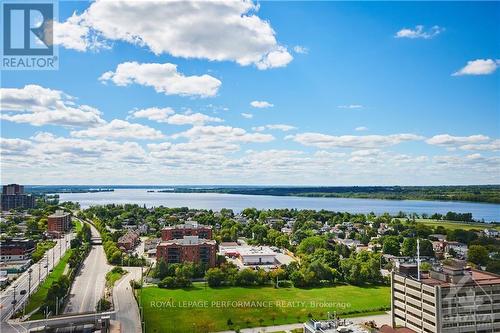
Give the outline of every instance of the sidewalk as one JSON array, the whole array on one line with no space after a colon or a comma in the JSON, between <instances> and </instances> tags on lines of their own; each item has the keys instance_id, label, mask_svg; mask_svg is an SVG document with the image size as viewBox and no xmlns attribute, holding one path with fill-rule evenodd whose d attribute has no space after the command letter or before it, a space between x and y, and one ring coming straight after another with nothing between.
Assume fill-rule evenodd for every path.
<instances>
[{"instance_id":1,"label":"sidewalk","mask_svg":"<svg viewBox=\"0 0 500 333\"><path fill-rule=\"evenodd\" d=\"M268 333L284 331L290 331L294 329L303 329L303 323L297 323L295 324L289 324L272 326L262 327L249 328L241 329L241 333L261 333L263 332ZM347 318L355 324L360 324L364 323L368 321L374 321L379 327L385 324L391 325L391 317L389 312L385 313L386 314L368 316ZM226 331L222 331L217 333L234 333L233 329Z\"/></svg>"}]
</instances>

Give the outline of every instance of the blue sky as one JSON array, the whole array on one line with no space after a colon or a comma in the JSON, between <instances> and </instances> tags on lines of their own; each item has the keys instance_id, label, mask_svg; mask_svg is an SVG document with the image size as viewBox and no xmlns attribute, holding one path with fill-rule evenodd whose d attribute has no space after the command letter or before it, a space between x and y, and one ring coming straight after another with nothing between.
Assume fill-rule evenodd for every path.
<instances>
[{"instance_id":1,"label":"blue sky","mask_svg":"<svg viewBox=\"0 0 500 333\"><path fill-rule=\"evenodd\" d=\"M41 184L292 184L343 185L498 184L500 179L499 137L500 119L499 73L500 7L499 3L431 2L408 3L306 2L278 2L184 3L177 5L166 2L115 2L111 4L98 1L92 4L84 2L62 2L59 6L59 23L55 27L55 41L59 48L59 71L3 71L2 76L2 182Z\"/></svg>"}]
</instances>

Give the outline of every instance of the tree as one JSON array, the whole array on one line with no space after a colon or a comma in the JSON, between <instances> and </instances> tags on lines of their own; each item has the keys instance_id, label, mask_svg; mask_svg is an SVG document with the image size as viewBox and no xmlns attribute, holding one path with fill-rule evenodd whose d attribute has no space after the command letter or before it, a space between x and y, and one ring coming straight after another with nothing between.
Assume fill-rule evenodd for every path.
<instances>
[{"instance_id":1,"label":"tree","mask_svg":"<svg viewBox=\"0 0 500 333\"><path fill-rule=\"evenodd\" d=\"M314 252L317 249L325 248L326 246L326 242L322 237L316 236L311 236L313 237L308 237L302 240L297 249L298 254L299 253L306 254L310 254Z\"/></svg>"},{"instance_id":2,"label":"tree","mask_svg":"<svg viewBox=\"0 0 500 333\"><path fill-rule=\"evenodd\" d=\"M400 254L400 244L397 236L389 236L384 238L383 243L383 253L392 255L397 256Z\"/></svg>"},{"instance_id":3,"label":"tree","mask_svg":"<svg viewBox=\"0 0 500 333\"><path fill-rule=\"evenodd\" d=\"M301 288L306 287L306 285L304 275L301 271L295 271L290 274L290 279L295 287Z\"/></svg>"},{"instance_id":4,"label":"tree","mask_svg":"<svg viewBox=\"0 0 500 333\"><path fill-rule=\"evenodd\" d=\"M482 266L486 264L488 262L489 258L489 253L487 249L483 246L479 245L471 245L468 250L468 260L473 263Z\"/></svg>"},{"instance_id":5,"label":"tree","mask_svg":"<svg viewBox=\"0 0 500 333\"><path fill-rule=\"evenodd\" d=\"M211 268L206 272L205 277L209 286L212 287L218 287L222 285L225 279L225 275L220 268Z\"/></svg>"},{"instance_id":6,"label":"tree","mask_svg":"<svg viewBox=\"0 0 500 333\"><path fill-rule=\"evenodd\" d=\"M155 272L155 277L160 279L164 279L168 274L168 268L167 264L164 259L160 259L158 263L157 264Z\"/></svg>"},{"instance_id":7,"label":"tree","mask_svg":"<svg viewBox=\"0 0 500 333\"><path fill-rule=\"evenodd\" d=\"M404 256L416 256L417 254L417 240L414 238L405 238L401 247L401 251ZM434 256L434 251L432 246L432 242L428 241L430 240L422 239L424 240L420 240L420 255L423 256Z\"/></svg>"}]
</instances>

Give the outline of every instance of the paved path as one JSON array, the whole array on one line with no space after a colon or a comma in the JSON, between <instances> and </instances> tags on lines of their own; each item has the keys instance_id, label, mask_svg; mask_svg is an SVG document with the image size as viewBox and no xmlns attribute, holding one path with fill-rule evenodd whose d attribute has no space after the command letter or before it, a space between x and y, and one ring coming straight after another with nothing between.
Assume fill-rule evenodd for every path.
<instances>
[{"instance_id":1,"label":"paved path","mask_svg":"<svg viewBox=\"0 0 500 333\"><path fill-rule=\"evenodd\" d=\"M140 281L141 277L141 267L123 267L128 273L118 281L113 290L113 297L116 313L116 320L120 322L121 333L142 333L139 309L137 303L134 297L132 289L130 285L130 280Z\"/></svg>"},{"instance_id":2,"label":"paved path","mask_svg":"<svg viewBox=\"0 0 500 333\"><path fill-rule=\"evenodd\" d=\"M241 333L260 333L265 332L267 333L283 331L290 331L296 329L303 328L303 323L298 323L296 324L290 324L273 326L261 327L249 328L241 329ZM385 313L385 314L369 316L348 318L351 321L356 324L361 324L368 321L374 321L379 327L385 324L391 325L391 318L390 313ZM222 331L221 333L234 333L234 331Z\"/></svg>"}]
</instances>

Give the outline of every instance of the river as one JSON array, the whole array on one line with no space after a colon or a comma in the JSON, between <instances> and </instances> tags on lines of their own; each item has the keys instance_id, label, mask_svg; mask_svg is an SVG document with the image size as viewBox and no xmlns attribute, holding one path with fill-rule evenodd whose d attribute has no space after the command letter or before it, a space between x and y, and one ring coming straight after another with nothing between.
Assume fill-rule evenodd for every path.
<instances>
[{"instance_id":1,"label":"river","mask_svg":"<svg viewBox=\"0 0 500 333\"><path fill-rule=\"evenodd\" d=\"M219 210L223 208L233 209L236 213L250 206L260 209L288 208L341 211L353 213L370 213L381 214L387 212L391 214L397 214L400 210L409 213L414 212L420 214L425 213L429 214L438 213L444 214L450 211L462 213L472 213L474 219L489 221L500 221L500 205L496 204L449 201L396 200L332 198L251 195L208 193L191 193L149 192L145 189L116 189L112 192L82 193L60 193L60 201L70 201L79 202L83 209L94 205L133 203L150 207L162 205L168 207L186 207L198 209L206 209Z\"/></svg>"}]
</instances>

